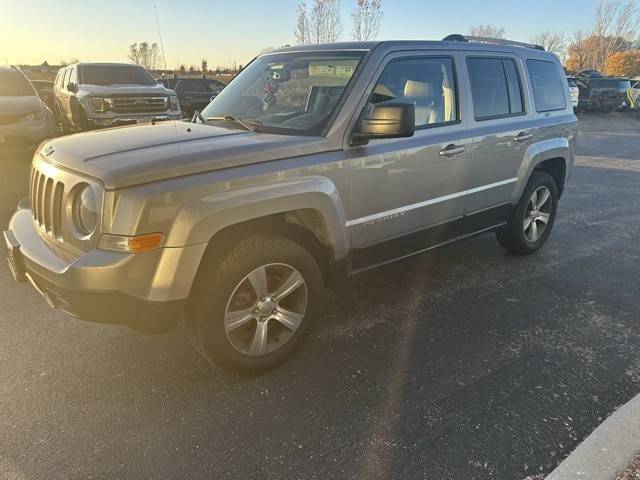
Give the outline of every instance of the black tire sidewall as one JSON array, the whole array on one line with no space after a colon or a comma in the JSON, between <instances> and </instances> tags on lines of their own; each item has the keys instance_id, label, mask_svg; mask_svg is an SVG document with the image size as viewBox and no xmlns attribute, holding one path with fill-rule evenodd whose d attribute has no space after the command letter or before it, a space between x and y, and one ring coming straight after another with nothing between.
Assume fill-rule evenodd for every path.
<instances>
[{"instance_id":1,"label":"black tire sidewall","mask_svg":"<svg viewBox=\"0 0 640 480\"><path fill-rule=\"evenodd\" d=\"M205 286L194 293L198 298L194 298L191 323L196 340L200 343L201 351L213 363L239 373L249 373L262 371L277 366L296 350L306 335L311 331L315 309L321 293L321 275L313 256L297 243L283 237L263 235L246 239L235 248L217 265L210 265L203 274L211 276L204 281ZM235 349L227 337L224 327L224 318L227 303L236 287L248 273L259 267L271 263L280 263L287 264L297 269L306 281L308 300L307 309L301 325L291 338L279 349L264 356L256 357L245 355Z\"/></svg>"}]
</instances>

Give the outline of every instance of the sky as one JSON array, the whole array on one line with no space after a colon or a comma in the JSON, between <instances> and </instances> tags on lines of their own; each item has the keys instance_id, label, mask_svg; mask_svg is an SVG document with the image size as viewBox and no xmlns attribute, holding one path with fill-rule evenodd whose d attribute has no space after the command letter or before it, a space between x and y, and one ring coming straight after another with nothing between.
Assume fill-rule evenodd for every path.
<instances>
[{"instance_id":1,"label":"sky","mask_svg":"<svg viewBox=\"0 0 640 480\"><path fill-rule=\"evenodd\" d=\"M155 18L154 5L157 9L168 69L182 64L199 66L202 58L206 58L210 68L246 63L266 48L295 43L294 32L298 0L18 0L0 0L0 64L40 64L44 61L55 64L75 58L85 61L127 61L128 46L132 43L146 41L160 43ZM467 33L471 25L490 24L505 28L507 39L526 41L535 34L549 29L570 33L576 30L589 28L593 20L597 0L537 0L533 2L498 0L473 1L469 0L442 1L422 0L382 0L385 14L379 39L440 39L450 33ZM351 40L351 12L357 0L342 0L343 40Z\"/></svg>"}]
</instances>

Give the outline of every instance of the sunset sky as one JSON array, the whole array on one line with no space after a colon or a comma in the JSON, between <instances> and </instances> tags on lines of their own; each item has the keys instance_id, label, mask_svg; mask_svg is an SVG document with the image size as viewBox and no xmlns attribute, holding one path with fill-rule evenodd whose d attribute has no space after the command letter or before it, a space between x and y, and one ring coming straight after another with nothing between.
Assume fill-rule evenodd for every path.
<instances>
[{"instance_id":1,"label":"sunset sky","mask_svg":"<svg viewBox=\"0 0 640 480\"><path fill-rule=\"evenodd\" d=\"M297 0L197 0L189 1L141 0L130 1L118 0L0 0L0 64L39 64L46 60L52 65L75 57L83 61L127 61L128 44L142 41L159 42L154 13L154 4L158 9L168 68L174 68L180 64L199 65L202 58L207 58L210 67L245 63L266 47L293 43ZM452 32L466 33L471 25L489 23L505 28L507 37L526 41L531 35L545 30L572 31L590 27L594 13L596 0L540 0L528 3L504 0L440 2L425 0L385 0L384 5L385 17L379 39L439 39ZM351 40L351 12L356 0L342 0L344 30L342 39Z\"/></svg>"}]
</instances>

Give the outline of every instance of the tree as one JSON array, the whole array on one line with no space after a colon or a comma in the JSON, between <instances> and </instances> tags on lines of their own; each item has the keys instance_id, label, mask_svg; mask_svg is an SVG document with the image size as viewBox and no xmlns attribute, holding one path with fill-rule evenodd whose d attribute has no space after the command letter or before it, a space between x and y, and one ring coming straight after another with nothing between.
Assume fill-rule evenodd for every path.
<instances>
[{"instance_id":1,"label":"tree","mask_svg":"<svg viewBox=\"0 0 640 480\"><path fill-rule=\"evenodd\" d=\"M128 57L131 62L136 64L140 64L139 63L138 43L134 43L129 46L129 50Z\"/></svg>"},{"instance_id":2,"label":"tree","mask_svg":"<svg viewBox=\"0 0 640 480\"><path fill-rule=\"evenodd\" d=\"M640 26L640 17L635 0L601 0L598 5L596 11L596 16L592 35L596 40L596 61L595 68L602 70L608 57L615 52L629 49Z\"/></svg>"},{"instance_id":3,"label":"tree","mask_svg":"<svg viewBox=\"0 0 640 480\"><path fill-rule=\"evenodd\" d=\"M505 38L505 29L490 25L480 25L472 26L469 30L469 35L476 37L483 37L501 39Z\"/></svg>"},{"instance_id":4,"label":"tree","mask_svg":"<svg viewBox=\"0 0 640 480\"><path fill-rule=\"evenodd\" d=\"M41 66L46 67L50 66L49 65L48 61L47 60L43 60L45 61L41 64Z\"/></svg>"},{"instance_id":5,"label":"tree","mask_svg":"<svg viewBox=\"0 0 640 480\"><path fill-rule=\"evenodd\" d=\"M530 41L535 44L540 45L546 50L555 54L556 54L563 62L566 56L566 50L567 46L565 37L563 33L551 31L546 31L530 37Z\"/></svg>"},{"instance_id":6,"label":"tree","mask_svg":"<svg viewBox=\"0 0 640 480\"><path fill-rule=\"evenodd\" d=\"M375 39L378 35L380 30L383 17L382 4L382 0L356 0L356 8L352 14L353 24L353 36L356 41L365 41Z\"/></svg>"},{"instance_id":7,"label":"tree","mask_svg":"<svg viewBox=\"0 0 640 480\"><path fill-rule=\"evenodd\" d=\"M295 32L296 39L299 44L331 43L337 41L340 37L342 33L342 21L340 15L340 0L314 0L310 12L307 9L307 5L303 2L298 5L297 12L297 20Z\"/></svg>"},{"instance_id":8,"label":"tree","mask_svg":"<svg viewBox=\"0 0 640 480\"><path fill-rule=\"evenodd\" d=\"M309 27L309 23L306 3L302 2L297 7L297 20L295 32L296 42L301 45L311 44L311 41Z\"/></svg>"},{"instance_id":9,"label":"tree","mask_svg":"<svg viewBox=\"0 0 640 480\"><path fill-rule=\"evenodd\" d=\"M606 75L611 76L632 77L640 75L640 50L628 50L630 51L616 52L607 57L603 71Z\"/></svg>"},{"instance_id":10,"label":"tree","mask_svg":"<svg viewBox=\"0 0 640 480\"><path fill-rule=\"evenodd\" d=\"M185 73L186 71L185 65L180 65L179 70L180 72Z\"/></svg>"},{"instance_id":11,"label":"tree","mask_svg":"<svg viewBox=\"0 0 640 480\"><path fill-rule=\"evenodd\" d=\"M128 57L132 63L138 64L143 66L149 70L155 70L158 63L159 47L157 43L150 43L145 41L140 43L134 43L129 46L129 50Z\"/></svg>"},{"instance_id":12,"label":"tree","mask_svg":"<svg viewBox=\"0 0 640 480\"><path fill-rule=\"evenodd\" d=\"M201 61L201 64L202 72L205 73L208 71L208 62L207 60L203 58Z\"/></svg>"}]
</instances>

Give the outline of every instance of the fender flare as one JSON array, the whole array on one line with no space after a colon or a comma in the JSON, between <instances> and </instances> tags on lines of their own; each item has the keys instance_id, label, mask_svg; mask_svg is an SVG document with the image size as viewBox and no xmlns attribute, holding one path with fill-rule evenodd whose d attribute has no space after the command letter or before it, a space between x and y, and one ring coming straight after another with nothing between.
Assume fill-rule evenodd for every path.
<instances>
[{"instance_id":1,"label":"fender flare","mask_svg":"<svg viewBox=\"0 0 640 480\"><path fill-rule=\"evenodd\" d=\"M549 159L560 158L564 161L565 171L565 175L564 182L566 183L573 161L573 156L568 139L563 137L546 140L533 144L528 148L518 173L519 180L517 184L514 197L517 203L527 184L532 173L539 164ZM561 188L565 187L562 184Z\"/></svg>"}]
</instances>

